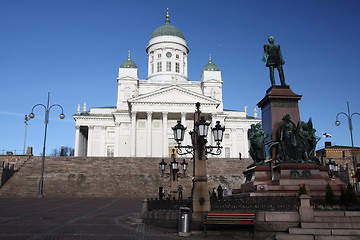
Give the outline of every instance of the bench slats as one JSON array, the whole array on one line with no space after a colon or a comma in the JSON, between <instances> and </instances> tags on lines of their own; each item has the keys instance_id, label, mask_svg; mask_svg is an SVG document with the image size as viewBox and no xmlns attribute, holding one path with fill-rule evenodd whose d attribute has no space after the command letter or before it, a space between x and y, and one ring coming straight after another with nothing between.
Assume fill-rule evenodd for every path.
<instances>
[{"instance_id":1,"label":"bench slats","mask_svg":"<svg viewBox=\"0 0 360 240\"><path fill-rule=\"evenodd\" d=\"M207 215L206 219L204 223L204 233L206 237L206 225L245 225L252 226L253 228L253 236L254 238L255 218L255 212L251 211L211 211L207 213Z\"/></svg>"},{"instance_id":2,"label":"bench slats","mask_svg":"<svg viewBox=\"0 0 360 240\"><path fill-rule=\"evenodd\" d=\"M251 211L211 211L209 212L208 212L206 220L203 224L233 224L246 225L250 225L254 224L255 220L255 213Z\"/></svg>"}]
</instances>

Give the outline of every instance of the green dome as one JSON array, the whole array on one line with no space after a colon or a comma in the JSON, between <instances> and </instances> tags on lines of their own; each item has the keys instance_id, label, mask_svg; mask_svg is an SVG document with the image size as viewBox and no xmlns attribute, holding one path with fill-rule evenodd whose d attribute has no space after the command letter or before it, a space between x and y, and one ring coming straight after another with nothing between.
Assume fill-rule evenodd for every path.
<instances>
[{"instance_id":1,"label":"green dome","mask_svg":"<svg viewBox=\"0 0 360 240\"><path fill-rule=\"evenodd\" d=\"M160 36L176 36L181 38L185 40L184 34L176 27L172 25L171 25L169 20L166 20L165 23L165 25L161 26L154 30L152 34L151 35L150 39Z\"/></svg>"},{"instance_id":2,"label":"green dome","mask_svg":"<svg viewBox=\"0 0 360 240\"><path fill-rule=\"evenodd\" d=\"M219 71L219 69L215 64L210 61L204 68L203 71Z\"/></svg>"},{"instance_id":3,"label":"green dome","mask_svg":"<svg viewBox=\"0 0 360 240\"><path fill-rule=\"evenodd\" d=\"M125 61L121 64L120 68L137 68L137 65L131 60L129 59Z\"/></svg>"}]
</instances>

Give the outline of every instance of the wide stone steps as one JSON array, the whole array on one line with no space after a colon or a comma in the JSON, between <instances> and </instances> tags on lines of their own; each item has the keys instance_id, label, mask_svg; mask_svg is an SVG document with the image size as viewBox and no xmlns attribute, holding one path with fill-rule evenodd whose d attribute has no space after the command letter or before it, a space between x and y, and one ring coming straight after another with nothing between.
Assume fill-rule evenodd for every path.
<instances>
[{"instance_id":1,"label":"wide stone steps","mask_svg":"<svg viewBox=\"0 0 360 240\"><path fill-rule=\"evenodd\" d=\"M346 211L314 211L314 222L301 223L301 227L293 228L289 228L289 233L276 234L276 240L356 240L360 240L360 212L352 211L354 212Z\"/></svg>"},{"instance_id":2,"label":"wide stone steps","mask_svg":"<svg viewBox=\"0 0 360 240\"><path fill-rule=\"evenodd\" d=\"M44 193L45 197L117 197L140 198L154 198L158 197L159 185L166 188L170 185L169 176L170 171L168 163L165 174L161 177L159 169L159 163L163 158L103 157L54 157L46 156L45 162L44 179ZM37 197L42 163L42 158L34 156L21 162L22 164L18 171L14 173L7 183L0 188L0 197ZM239 175L242 171L240 162L236 159L228 159L220 158L212 159L208 158L207 162L209 190L220 185L225 186L226 183L231 186L235 186L244 179ZM192 162L189 158L185 160L189 163L187 173L179 175L178 184L182 185L184 190L182 195L186 198L190 196L192 187ZM169 163L171 159L166 157L165 161ZM4 160L9 161L12 159L5 159ZM179 161L183 159L176 159Z\"/></svg>"}]
</instances>

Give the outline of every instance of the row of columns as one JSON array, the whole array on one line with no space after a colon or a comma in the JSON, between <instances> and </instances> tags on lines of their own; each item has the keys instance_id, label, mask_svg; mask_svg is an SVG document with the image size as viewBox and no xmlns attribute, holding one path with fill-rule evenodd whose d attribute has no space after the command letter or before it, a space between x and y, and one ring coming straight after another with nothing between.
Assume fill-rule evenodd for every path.
<instances>
[{"instance_id":1,"label":"row of columns","mask_svg":"<svg viewBox=\"0 0 360 240\"><path fill-rule=\"evenodd\" d=\"M76 126L75 149L75 156L82 156L86 155L86 151L88 156L92 156L93 144L93 134L94 126L88 126L88 134L87 138L81 134L80 126ZM230 155L233 157L238 155L240 151L243 155L243 157L246 156L247 129L239 129L231 128L230 135L231 133L231 151ZM167 158L169 154L168 149L168 112L162 112L162 139L161 143L162 147L162 156ZM147 114L147 126L146 147L146 156L151 158L152 154L152 134L153 130L152 125L154 112L149 111ZM137 112L132 110L131 115L131 136L130 157L136 157L136 150L137 116ZM118 156L119 152L120 134L120 129L121 123L116 122L115 125L115 143L114 148L115 156ZM101 142L106 142L106 127L102 127ZM181 112L181 122L186 126L186 112ZM212 114L211 127L215 127L217 114ZM210 131L209 133L208 140L210 146L215 144ZM240 131L241 139L242 144L237 144L237 137L238 131ZM103 151L104 156L106 156L106 150L104 147Z\"/></svg>"},{"instance_id":2,"label":"row of columns","mask_svg":"<svg viewBox=\"0 0 360 240\"><path fill-rule=\"evenodd\" d=\"M169 154L168 151L168 112L162 112L162 156L167 158ZM131 151L130 156L135 158L136 154L136 132L137 120L136 115L137 117L137 112L132 110L131 115ZM147 112L147 135L146 156L151 158L152 154L152 128L153 112ZM185 124L186 122L186 112L182 112L181 115L181 122ZM215 123L213 123L213 126L215 126Z\"/></svg>"},{"instance_id":3,"label":"row of columns","mask_svg":"<svg viewBox=\"0 0 360 240\"><path fill-rule=\"evenodd\" d=\"M162 153L163 157L168 157L168 135L167 137L168 129L168 112L162 112L162 124L163 128L162 133ZM136 119L137 113L136 111L132 111L131 114L131 154L130 152L131 157L136 157L136 134L137 128L136 130L137 123ZM153 112L147 112L147 135L146 156L151 158L152 154L152 119ZM184 121L186 121L186 113L182 114L182 120L184 115Z\"/></svg>"}]
</instances>

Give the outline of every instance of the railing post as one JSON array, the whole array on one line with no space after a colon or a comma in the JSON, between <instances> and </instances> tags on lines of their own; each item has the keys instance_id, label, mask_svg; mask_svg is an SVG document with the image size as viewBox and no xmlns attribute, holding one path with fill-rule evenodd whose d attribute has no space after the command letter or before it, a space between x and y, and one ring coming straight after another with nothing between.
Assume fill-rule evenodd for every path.
<instances>
[{"instance_id":1,"label":"railing post","mask_svg":"<svg viewBox=\"0 0 360 240\"><path fill-rule=\"evenodd\" d=\"M299 197L300 199L300 209L299 207L300 222L314 222L314 214L313 209L310 204L310 200L311 198L309 195L305 194L304 194Z\"/></svg>"}]
</instances>

